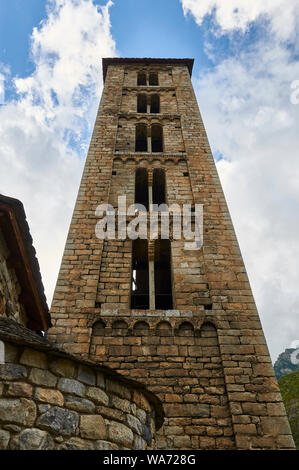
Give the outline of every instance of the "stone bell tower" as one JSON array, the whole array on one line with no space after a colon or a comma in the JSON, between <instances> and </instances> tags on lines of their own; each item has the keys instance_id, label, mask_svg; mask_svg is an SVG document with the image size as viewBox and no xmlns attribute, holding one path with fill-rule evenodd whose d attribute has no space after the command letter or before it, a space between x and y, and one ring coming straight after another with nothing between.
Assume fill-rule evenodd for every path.
<instances>
[{"instance_id":1,"label":"stone bell tower","mask_svg":"<svg viewBox=\"0 0 299 470\"><path fill-rule=\"evenodd\" d=\"M294 447L292 437L262 329L234 231L191 83L192 59L143 59L103 58L104 88L62 261L51 311L53 328L49 330L49 339L67 351L108 365L124 375L145 383L164 403L165 421L157 436L157 449L289 449ZM184 239L175 239L171 233L169 239L142 239L132 240L128 237L100 240L94 231L99 220L96 210L100 204L107 203L117 209L118 197L125 195L127 207L136 202L148 208L153 203L203 205L203 246L196 250L186 250ZM133 218L128 214L127 223Z\"/></svg>"}]
</instances>

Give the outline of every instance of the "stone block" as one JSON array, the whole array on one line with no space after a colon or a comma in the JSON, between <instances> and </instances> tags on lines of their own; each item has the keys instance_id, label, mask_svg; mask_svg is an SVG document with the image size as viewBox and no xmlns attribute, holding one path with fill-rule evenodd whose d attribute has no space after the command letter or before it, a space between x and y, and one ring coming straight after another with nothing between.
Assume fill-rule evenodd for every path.
<instances>
[{"instance_id":1,"label":"stone block","mask_svg":"<svg viewBox=\"0 0 299 470\"><path fill-rule=\"evenodd\" d=\"M124 398L130 400L131 398L131 391L123 385L113 380L107 380L106 387L106 391L109 392L113 393L117 395L122 398Z\"/></svg>"},{"instance_id":2,"label":"stone block","mask_svg":"<svg viewBox=\"0 0 299 470\"><path fill-rule=\"evenodd\" d=\"M126 413L130 413L131 408L131 404L129 400L119 398L118 396L111 396L111 406L116 408Z\"/></svg>"},{"instance_id":3,"label":"stone block","mask_svg":"<svg viewBox=\"0 0 299 470\"><path fill-rule=\"evenodd\" d=\"M117 444L102 440L99 440L95 442L94 447L97 450L118 450L119 448Z\"/></svg>"},{"instance_id":4,"label":"stone block","mask_svg":"<svg viewBox=\"0 0 299 470\"><path fill-rule=\"evenodd\" d=\"M94 450L94 446L93 443L87 440L81 439L77 437L72 437L59 446L59 450Z\"/></svg>"},{"instance_id":5,"label":"stone block","mask_svg":"<svg viewBox=\"0 0 299 470\"><path fill-rule=\"evenodd\" d=\"M132 430L127 426L123 424L115 422L111 422L108 427L108 436L111 441L121 445L122 446L131 446L133 442L133 438L134 438Z\"/></svg>"},{"instance_id":6,"label":"stone block","mask_svg":"<svg viewBox=\"0 0 299 470\"><path fill-rule=\"evenodd\" d=\"M82 397L85 395L86 389L85 385L84 385L80 382L76 380L67 378L60 378L58 384L58 389L62 391L63 392L69 393L74 395Z\"/></svg>"},{"instance_id":7,"label":"stone block","mask_svg":"<svg viewBox=\"0 0 299 470\"><path fill-rule=\"evenodd\" d=\"M0 364L0 379L5 380L13 380L22 379L27 377L27 371L25 367L20 365L12 364Z\"/></svg>"},{"instance_id":8,"label":"stone block","mask_svg":"<svg viewBox=\"0 0 299 470\"><path fill-rule=\"evenodd\" d=\"M65 359L58 359L53 361L52 361L49 366L51 371L56 375L63 377L71 378L74 376L75 370L75 366L73 362L69 360Z\"/></svg>"},{"instance_id":9,"label":"stone block","mask_svg":"<svg viewBox=\"0 0 299 470\"><path fill-rule=\"evenodd\" d=\"M30 384L21 382L12 382L14 383L10 383L7 392L8 397L9 396L22 397L32 397L33 392L33 388Z\"/></svg>"},{"instance_id":10,"label":"stone block","mask_svg":"<svg viewBox=\"0 0 299 470\"><path fill-rule=\"evenodd\" d=\"M142 433L143 427L139 420L139 419L134 416L129 414L126 418L127 418L127 421L128 425L136 434L141 435Z\"/></svg>"},{"instance_id":11,"label":"stone block","mask_svg":"<svg viewBox=\"0 0 299 470\"><path fill-rule=\"evenodd\" d=\"M43 386L51 388L55 387L57 382L57 378L49 371L36 368L32 368L29 377L29 381L36 385Z\"/></svg>"},{"instance_id":12,"label":"stone block","mask_svg":"<svg viewBox=\"0 0 299 470\"><path fill-rule=\"evenodd\" d=\"M0 398L0 421L9 423L13 423L22 425L27 426L31 426L34 424L36 417L36 406L34 402L25 398L16 399Z\"/></svg>"},{"instance_id":13,"label":"stone block","mask_svg":"<svg viewBox=\"0 0 299 470\"><path fill-rule=\"evenodd\" d=\"M79 381L80 381L88 385L95 385L96 383L96 378L95 374L90 368L83 366L79 366L78 375L77 377Z\"/></svg>"},{"instance_id":14,"label":"stone block","mask_svg":"<svg viewBox=\"0 0 299 470\"><path fill-rule=\"evenodd\" d=\"M75 434L79 421L79 416L77 412L73 411L66 410L62 408L55 406L39 417L37 421L37 425L42 429L46 430L53 433L57 435L68 436Z\"/></svg>"},{"instance_id":15,"label":"stone block","mask_svg":"<svg viewBox=\"0 0 299 470\"><path fill-rule=\"evenodd\" d=\"M104 439L106 438L106 427L105 422L102 416L94 415L82 415L80 421L80 436L83 438L91 439L95 440Z\"/></svg>"},{"instance_id":16,"label":"stone block","mask_svg":"<svg viewBox=\"0 0 299 470\"><path fill-rule=\"evenodd\" d=\"M270 436L287 435L291 435L291 431L290 429L289 422L283 417L261 417L261 428L264 435Z\"/></svg>"},{"instance_id":17,"label":"stone block","mask_svg":"<svg viewBox=\"0 0 299 470\"><path fill-rule=\"evenodd\" d=\"M166 416L173 417L186 417L190 416L195 417L210 417L210 405L206 404L182 404L176 403L178 404L165 404L164 407Z\"/></svg>"},{"instance_id":18,"label":"stone block","mask_svg":"<svg viewBox=\"0 0 299 470\"><path fill-rule=\"evenodd\" d=\"M26 429L12 439L10 446L11 450L50 450L54 449L54 442L51 436L45 431L39 430L41 429L32 428L30 429Z\"/></svg>"},{"instance_id":19,"label":"stone block","mask_svg":"<svg viewBox=\"0 0 299 470\"><path fill-rule=\"evenodd\" d=\"M0 450L4 450L7 449L10 438L10 434L9 432L4 430L0 430Z\"/></svg>"},{"instance_id":20,"label":"stone block","mask_svg":"<svg viewBox=\"0 0 299 470\"><path fill-rule=\"evenodd\" d=\"M19 352L19 348L18 347L14 345L9 343L5 343L5 363L15 363L15 365L18 361Z\"/></svg>"},{"instance_id":21,"label":"stone block","mask_svg":"<svg viewBox=\"0 0 299 470\"><path fill-rule=\"evenodd\" d=\"M102 390L100 388L94 387L88 387L86 394L86 396L92 400L97 404L108 406L109 402L109 398L107 394Z\"/></svg>"},{"instance_id":22,"label":"stone block","mask_svg":"<svg viewBox=\"0 0 299 470\"><path fill-rule=\"evenodd\" d=\"M42 369L46 369L48 368L47 357L45 353L36 350L30 349L25 349L21 356L20 360L20 364L31 367L34 367Z\"/></svg>"},{"instance_id":23,"label":"stone block","mask_svg":"<svg viewBox=\"0 0 299 470\"><path fill-rule=\"evenodd\" d=\"M39 401L46 403L48 403L54 405L63 406L64 402L64 398L62 393L60 391L51 389L46 389L38 387L37 386L35 393L35 398Z\"/></svg>"},{"instance_id":24,"label":"stone block","mask_svg":"<svg viewBox=\"0 0 299 470\"><path fill-rule=\"evenodd\" d=\"M71 409L80 413L93 413L95 410L95 406L93 402L87 399L74 396L66 396L65 399L65 406L70 409Z\"/></svg>"}]
</instances>

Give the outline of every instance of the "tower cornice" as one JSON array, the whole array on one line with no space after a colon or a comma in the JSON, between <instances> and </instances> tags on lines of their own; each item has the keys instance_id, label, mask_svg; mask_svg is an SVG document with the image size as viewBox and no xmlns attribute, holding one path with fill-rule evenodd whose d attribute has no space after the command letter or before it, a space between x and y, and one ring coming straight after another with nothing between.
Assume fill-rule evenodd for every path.
<instances>
[{"instance_id":1,"label":"tower cornice","mask_svg":"<svg viewBox=\"0 0 299 470\"><path fill-rule=\"evenodd\" d=\"M170 65L186 65L188 69L191 78L194 60L195 59L189 58L124 58L116 57L114 58L102 58L103 72L103 80L105 81L107 70L109 65L115 65L134 64L155 65L159 64Z\"/></svg>"}]
</instances>

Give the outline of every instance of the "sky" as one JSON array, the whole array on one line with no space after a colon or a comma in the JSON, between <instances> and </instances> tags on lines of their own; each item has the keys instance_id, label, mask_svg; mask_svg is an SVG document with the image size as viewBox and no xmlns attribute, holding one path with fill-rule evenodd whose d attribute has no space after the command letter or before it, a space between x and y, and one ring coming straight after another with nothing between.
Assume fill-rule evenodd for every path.
<instances>
[{"instance_id":1,"label":"sky","mask_svg":"<svg viewBox=\"0 0 299 470\"><path fill-rule=\"evenodd\" d=\"M299 2L295 0L163 0L0 0L0 193L17 198L23 202L40 265L48 302L51 303L66 238L102 89L101 57L190 57L195 59L192 80L242 253L272 359L299 340L299 213L299 91L299 40Z\"/></svg>"}]
</instances>

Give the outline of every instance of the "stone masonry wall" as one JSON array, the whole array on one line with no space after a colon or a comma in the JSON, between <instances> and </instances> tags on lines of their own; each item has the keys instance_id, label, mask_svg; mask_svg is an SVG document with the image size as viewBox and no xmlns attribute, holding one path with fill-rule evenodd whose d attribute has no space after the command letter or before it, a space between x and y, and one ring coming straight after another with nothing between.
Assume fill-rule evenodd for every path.
<instances>
[{"instance_id":1,"label":"stone masonry wall","mask_svg":"<svg viewBox=\"0 0 299 470\"><path fill-rule=\"evenodd\" d=\"M42 351L11 343L5 342L6 363L0 366L0 449L23 450L59 450L150 449L154 447L155 423L155 409L145 394L128 381L122 383L116 376L111 377L108 370L102 370L98 367L84 364L70 358L46 351Z\"/></svg>"},{"instance_id":2,"label":"stone masonry wall","mask_svg":"<svg viewBox=\"0 0 299 470\"><path fill-rule=\"evenodd\" d=\"M21 292L21 289L14 269L10 268L8 264L10 253L2 233L0 229L0 316L11 318L23 325L26 325L26 314L23 305L19 301L19 296Z\"/></svg>"},{"instance_id":3,"label":"stone masonry wall","mask_svg":"<svg viewBox=\"0 0 299 470\"><path fill-rule=\"evenodd\" d=\"M192 86L187 66L156 63L151 65L114 63L108 67L105 84L63 258L51 311L53 326L49 333L51 340L70 353L86 357L90 352L114 367L122 374L139 377L144 383L149 383L164 401L166 424L160 431L159 446L180 449L187 447L200 448L223 448L234 446L238 449L282 449L295 448L247 275ZM103 242L95 237L95 227L98 219L95 215L96 206L104 201L116 205L118 193L125 193L130 201L134 201L134 176L137 166L145 166L151 171L156 166L166 169L167 202L187 202L192 205L203 204L203 247L197 251L184 250L184 240L171 240L171 269L174 310L168 311L130 310L131 256L130 240L110 240ZM158 121L163 125L164 153L134 153L134 124L141 119L149 124ZM167 94L171 99L168 109L161 107L160 115L136 113L137 92L146 88L147 93L161 93L161 103L165 102ZM122 336L112 336L106 326L102 345L100 335L92 336L94 322L101 320L112 328L112 316L118 320L127 321L128 333ZM158 71L159 86L137 87L137 71ZM187 318L194 327L195 335L187 339L176 335L174 330ZM171 325L172 336L166 337L153 335L158 323L166 318ZM149 323L150 335L134 335L134 324L137 317ZM212 415L212 406L219 406L218 388L222 391L226 408L225 416ZM201 324L213 323L219 343L215 345L216 335L205 338L201 336ZM180 416L172 417L171 412L177 396L181 397ZM200 415L206 405L210 407L208 417ZM219 366L211 373L209 366L215 362ZM211 374L210 383L206 381L205 373ZM179 344L182 340L195 342L191 344ZM126 132L118 125L129 127ZM181 366L167 368L174 363ZM185 385L182 380L191 380Z\"/></svg>"},{"instance_id":4,"label":"stone masonry wall","mask_svg":"<svg viewBox=\"0 0 299 470\"><path fill-rule=\"evenodd\" d=\"M163 426L157 433L157 448L166 449L174 448L195 449L234 449L235 444L222 365L216 328L206 317L203 324L204 315L194 321L190 312L181 313L181 317L169 312L156 311L143 316L130 313L112 316L104 315L99 316L99 322L94 324L91 344L90 357L121 371L123 375L143 381L152 392L156 394L163 404L166 416Z\"/></svg>"}]
</instances>

